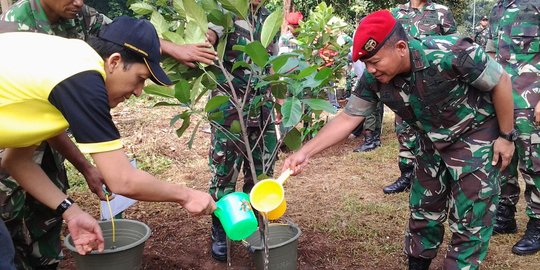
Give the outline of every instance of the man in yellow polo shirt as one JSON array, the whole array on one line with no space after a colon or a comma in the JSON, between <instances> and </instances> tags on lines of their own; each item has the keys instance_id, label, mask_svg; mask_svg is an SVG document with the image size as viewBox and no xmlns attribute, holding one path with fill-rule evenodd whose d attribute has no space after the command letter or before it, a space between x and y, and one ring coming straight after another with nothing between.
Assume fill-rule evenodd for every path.
<instances>
[{"instance_id":1,"label":"man in yellow polo shirt","mask_svg":"<svg viewBox=\"0 0 540 270\"><path fill-rule=\"evenodd\" d=\"M103 249L103 239L97 222L50 182L41 168L32 161L32 153L40 142L59 135L69 126L82 152L90 154L112 192L143 201L160 201L179 202L191 215L211 214L215 208L215 203L208 193L161 181L145 172L132 167L123 150L119 133L112 120L110 109L132 96L140 96L146 78L160 85L170 85L171 82L159 65L160 55L160 44L156 31L148 21L121 17L101 29L98 37L90 38L87 42L34 33L10 33L0 34L0 42L3 48L0 54L0 137L0 148L6 148L1 164L20 184L32 196L60 214L66 222L79 252L83 254L93 249ZM48 49L46 54L28 49L37 45Z\"/></svg>"}]
</instances>

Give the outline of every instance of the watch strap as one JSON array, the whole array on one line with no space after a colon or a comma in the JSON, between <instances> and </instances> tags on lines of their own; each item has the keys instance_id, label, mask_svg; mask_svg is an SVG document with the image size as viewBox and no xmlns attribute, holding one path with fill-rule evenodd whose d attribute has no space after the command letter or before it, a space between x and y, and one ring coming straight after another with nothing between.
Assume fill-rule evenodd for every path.
<instances>
[{"instance_id":1,"label":"watch strap","mask_svg":"<svg viewBox=\"0 0 540 270\"><path fill-rule=\"evenodd\" d=\"M56 214L59 216L61 216L68 208L72 206L75 202L74 200L68 197L69 198L64 199L57 207L56 210Z\"/></svg>"}]
</instances>

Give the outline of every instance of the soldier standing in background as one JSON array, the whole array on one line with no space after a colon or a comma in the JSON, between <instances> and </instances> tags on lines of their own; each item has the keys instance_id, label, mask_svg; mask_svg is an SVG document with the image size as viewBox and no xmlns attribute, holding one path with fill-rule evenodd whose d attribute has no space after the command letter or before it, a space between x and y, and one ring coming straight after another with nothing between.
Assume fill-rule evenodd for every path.
<instances>
[{"instance_id":1,"label":"soldier standing in background","mask_svg":"<svg viewBox=\"0 0 540 270\"><path fill-rule=\"evenodd\" d=\"M488 27L489 22L487 16L483 16L478 26L476 27L475 27L473 40L483 48L485 49L489 35L489 25Z\"/></svg>"},{"instance_id":2,"label":"soldier standing in background","mask_svg":"<svg viewBox=\"0 0 540 270\"><path fill-rule=\"evenodd\" d=\"M520 189L517 177L519 168L525 183L526 214L529 218L524 236L512 247L512 252L519 255L534 254L540 250L540 105L540 34L539 30L540 22L540 0L529 1L521 0L509 1L498 1L492 10L490 17L491 32L486 49L487 53L494 53L497 60L511 77L513 88L514 111L515 129L511 135L511 139L516 140L516 153L506 173L501 181L501 198L497 211L494 233L504 234L518 232L515 217L516 207L520 194Z\"/></svg>"},{"instance_id":3,"label":"soldier standing in background","mask_svg":"<svg viewBox=\"0 0 540 270\"><path fill-rule=\"evenodd\" d=\"M455 34L457 30L456 23L452 14L448 7L433 2L429 0L414 0L407 3L400 5L392 10L393 15L402 25L411 38L423 38L429 36ZM398 164L401 174L395 182L385 187L382 191L386 194L397 193L409 190L411 181L414 176L415 150L417 142L417 134L409 125L396 115L395 127L399 145L399 159Z\"/></svg>"}]
</instances>

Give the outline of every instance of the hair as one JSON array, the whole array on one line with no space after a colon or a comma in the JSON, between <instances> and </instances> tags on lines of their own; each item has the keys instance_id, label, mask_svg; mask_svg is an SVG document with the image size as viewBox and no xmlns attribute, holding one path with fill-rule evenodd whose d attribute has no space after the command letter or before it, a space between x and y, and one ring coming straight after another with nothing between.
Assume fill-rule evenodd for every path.
<instances>
[{"instance_id":1,"label":"hair","mask_svg":"<svg viewBox=\"0 0 540 270\"><path fill-rule=\"evenodd\" d=\"M402 23L397 22L391 34L386 40L383 46L389 46L393 47L396 43L400 41L404 41L407 42L408 40L408 36L405 30L401 24Z\"/></svg>"},{"instance_id":2,"label":"hair","mask_svg":"<svg viewBox=\"0 0 540 270\"><path fill-rule=\"evenodd\" d=\"M130 68L133 63L145 63L142 56L123 46L121 46L115 43L104 40L98 37L90 36L87 40L87 42L104 60L114 53L119 53L121 56L124 64L123 69L125 70Z\"/></svg>"}]
</instances>

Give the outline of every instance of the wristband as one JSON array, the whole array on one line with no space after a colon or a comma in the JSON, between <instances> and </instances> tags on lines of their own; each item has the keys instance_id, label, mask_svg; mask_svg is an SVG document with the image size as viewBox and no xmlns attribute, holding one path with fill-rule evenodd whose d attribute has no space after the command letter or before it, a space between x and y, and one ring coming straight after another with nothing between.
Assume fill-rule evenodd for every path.
<instances>
[{"instance_id":1,"label":"wristband","mask_svg":"<svg viewBox=\"0 0 540 270\"><path fill-rule=\"evenodd\" d=\"M69 198L64 199L57 207L56 209L56 213L59 217L60 216L70 207L75 203L72 199L68 197Z\"/></svg>"}]
</instances>

